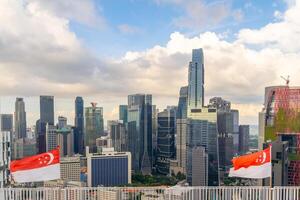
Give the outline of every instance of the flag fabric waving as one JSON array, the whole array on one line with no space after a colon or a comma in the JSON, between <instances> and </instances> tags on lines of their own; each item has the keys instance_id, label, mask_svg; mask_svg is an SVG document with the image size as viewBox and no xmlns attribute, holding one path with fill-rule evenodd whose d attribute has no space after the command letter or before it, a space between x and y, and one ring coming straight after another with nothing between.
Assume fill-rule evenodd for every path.
<instances>
[{"instance_id":1,"label":"flag fabric waving","mask_svg":"<svg viewBox=\"0 0 300 200\"><path fill-rule=\"evenodd\" d=\"M233 166L233 168L231 168L229 173L229 177L236 177L249 178L258 179L270 177L272 168L271 163L271 146L266 149L252 154L242 156L235 158L232 160Z\"/></svg>"},{"instance_id":2,"label":"flag fabric waving","mask_svg":"<svg viewBox=\"0 0 300 200\"><path fill-rule=\"evenodd\" d=\"M17 183L33 182L44 181L59 179L60 179L60 157L59 148L58 148L51 151L36 155L24 158L20 160L16 160L12 161L10 165L10 169L13 181Z\"/></svg>"}]
</instances>

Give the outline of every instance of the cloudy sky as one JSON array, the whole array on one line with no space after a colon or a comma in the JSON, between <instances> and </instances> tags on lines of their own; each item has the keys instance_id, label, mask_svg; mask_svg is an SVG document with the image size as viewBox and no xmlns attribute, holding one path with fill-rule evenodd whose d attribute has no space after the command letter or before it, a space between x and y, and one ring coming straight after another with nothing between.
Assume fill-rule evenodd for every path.
<instances>
[{"instance_id":1,"label":"cloudy sky","mask_svg":"<svg viewBox=\"0 0 300 200\"><path fill-rule=\"evenodd\" d=\"M257 113L262 107L264 87L271 85L285 84L280 77L290 75L292 85L300 85L300 44L300 0L223 0L81 0L0 0L0 93L1 113L13 113L16 96L24 97L29 125L33 124L39 117L39 94L55 95L55 114L67 116L72 125L74 117L74 98L79 95L84 97L85 105L93 101L104 107L106 120L118 118L118 104L126 104L128 94L137 93L151 93L155 104L161 109L168 105L177 105L179 88L187 84L187 70L192 48L203 48L205 59L205 87L206 103L210 97L219 96L231 101L234 107L240 110L241 124L257 124Z\"/></svg>"}]
</instances>

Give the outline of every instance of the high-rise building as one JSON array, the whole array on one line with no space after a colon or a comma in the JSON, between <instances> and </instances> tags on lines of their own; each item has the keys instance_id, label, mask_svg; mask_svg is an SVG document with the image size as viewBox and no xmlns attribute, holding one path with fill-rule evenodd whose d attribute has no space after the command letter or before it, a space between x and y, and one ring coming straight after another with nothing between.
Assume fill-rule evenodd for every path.
<instances>
[{"instance_id":1,"label":"high-rise building","mask_svg":"<svg viewBox=\"0 0 300 200\"><path fill-rule=\"evenodd\" d=\"M126 105L119 105L119 120L122 120L124 124L127 123L127 118L128 106Z\"/></svg>"},{"instance_id":2,"label":"high-rise building","mask_svg":"<svg viewBox=\"0 0 300 200\"><path fill-rule=\"evenodd\" d=\"M193 49L192 56L192 60L189 65L188 78L188 105L187 114L189 125L187 128L187 164L186 171L188 183L191 185L193 184L192 179L193 178L205 180L208 180L207 184L211 186L219 184L219 173L218 142L217 119L217 110L214 108L204 107L204 62L203 53L202 49ZM207 166L208 170L207 177L197 176L193 173L191 165L197 164L192 162L195 158L193 156L198 154L194 154L195 149L202 148L200 147L204 148L208 158ZM202 183L206 181L200 181L196 183Z\"/></svg>"},{"instance_id":3,"label":"high-rise building","mask_svg":"<svg viewBox=\"0 0 300 200\"><path fill-rule=\"evenodd\" d=\"M35 155L36 153L36 141L34 137L34 139L26 138L20 138L15 140L14 140L12 144L11 153L12 160L22 159L22 158Z\"/></svg>"},{"instance_id":4,"label":"high-rise building","mask_svg":"<svg viewBox=\"0 0 300 200\"><path fill-rule=\"evenodd\" d=\"M67 126L67 118L63 116L58 116L58 121L57 128L60 129L61 129Z\"/></svg>"},{"instance_id":5,"label":"high-rise building","mask_svg":"<svg viewBox=\"0 0 300 200\"><path fill-rule=\"evenodd\" d=\"M240 125L239 128L239 150L240 154L244 154L248 152L249 150L249 139L250 129L249 125Z\"/></svg>"},{"instance_id":6,"label":"high-rise building","mask_svg":"<svg viewBox=\"0 0 300 200\"><path fill-rule=\"evenodd\" d=\"M104 135L104 125L103 112L103 108L101 107L97 107L96 105L98 104L94 103L93 102L91 107L86 107L85 110L85 146L89 146L89 147L92 152L96 152L96 139Z\"/></svg>"},{"instance_id":7,"label":"high-rise building","mask_svg":"<svg viewBox=\"0 0 300 200\"><path fill-rule=\"evenodd\" d=\"M54 97L52 96L40 96L40 119L42 123L45 123L50 125L54 125Z\"/></svg>"},{"instance_id":8,"label":"high-rise building","mask_svg":"<svg viewBox=\"0 0 300 200\"><path fill-rule=\"evenodd\" d=\"M219 184L219 153L218 142L217 119L217 113L215 109L211 108L207 108L203 107L200 112L191 112L190 118L187 120L191 121L189 123L187 134L187 180L193 180L189 178L191 177L201 179L207 179L210 186L215 186ZM208 174L207 172L208 177L201 176L197 177L192 173L192 169L191 165L194 158L193 149L200 147L204 147L208 158ZM189 184L193 184L190 181Z\"/></svg>"},{"instance_id":9,"label":"high-rise building","mask_svg":"<svg viewBox=\"0 0 300 200\"><path fill-rule=\"evenodd\" d=\"M188 168L187 181L190 185L195 186L207 186L208 184L208 157L206 152L205 147L199 146L194 147L196 148L189 149L192 151L187 155L191 158L189 165L188 163Z\"/></svg>"},{"instance_id":10,"label":"high-rise building","mask_svg":"<svg viewBox=\"0 0 300 200\"><path fill-rule=\"evenodd\" d=\"M111 138L112 142L112 145L117 152L125 151L126 147L125 134L125 126L123 122L121 121L116 120L112 120L108 122L109 126L109 134Z\"/></svg>"},{"instance_id":11,"label":"high-rise building","mask_svg":"<svg viewBox=\"0 0 300 200\"><path fill-rule=\"evenodd\" d=\"M153 156L152 139L152 95L146 94L136 94L128 96L128 135L127 139L128 149L132 155L132 164L134 172L141 172L144 174L150 174L152 170L152 160Z\"/></svg>"},{"instance_id":12,"label":"high-rise building","mask_svg":"<svg viewBox=\"0 0 300 200\"><path fill-rule=\"evenodd\" d=\"M84 102L82 97L76 97L75 104L75 119L74 138L74 152L77 153L82 154L83 156L84 150Z\"/></svg>"},{"instance_id":13,"label":"high-rise building","mask_svg":"<svg viewBox=\"0 0 300 200\"><path fill-rule=\"evenodd\" d=\"M36 126L37 145L38 153L42 153L46 151L46 128L47 124L52 125L54 125L54 97L52 96L40 96L40 119L37 121Z\"/></svg>"},{"instance_id":14,"label":"high-rise building","mask_svg":"<svg viewBox=\"0 0 300 200\"><path fill-rule=\"evenodd\" d=\"M7 131L0 131L0 156L0 188L7 186L8 186L9 182L9 169L11 158L11 132Z\"/></svg>"},{"instance_id":15,"label":"high-rise building","mask_svg":"<svg viewBox=\"0 0 300 200\"><path fill-rule=\"evenodd\" d=\"M156 171L161 174L168 175L170 172L170 161L171 159L175 159L175 139L176 127L175 129L176 123L176 109L172 108L170 108L158 113L157 139L157 144L156 165Z\"/></svg>"},{"instance_id":16,"label":"high-rise building","mask_svg":"<svg viewBox=\"0 0 300 200\"><path fill-rule=\"evenodd\" d=\"M186 119L187 117L187 108L188 92L188 86L183 86L185 87L181 87L180 90L178 105L178 107L176 117L178 119Z\"/></svg>"},{"instance_id":17,"label":"high-rise building","mask_svg":"<svg viewBox=\"0 0 300 200\"><path fill-rule=\"evenodd\" d=\"M300 87L291 87L287 85L285 86L273 86L265 88L264 114L260 117L266 117L260 121L264 121L264 140L266 143L283 142L288 142L288 148L287 146L288 154L288 163L288 170L287 174L283 173L276 173L273 167L273 185L275 184L275 180L280 178L276 177L283 175L288 177L288 186L300 186L300 129L299 123L300 117ZM282 163L286 163L284 159L285 156L281 155L282 159L281 160ZM272 153L272 161L274 159ZM275 165L275 162L271 164Z\"/></svg>"},{"instance_id":18,"label":"high-rise building","mask_svg":"<svg viewBox=\"0 0 300 200\"><path fill-rule=\"evenodd\" d=\"M58 145L57 140L57 128L56 126L47 124L46 127L46 137L45 135L46 141L46 151L50 151L56 149Z\"/></svg>"},{"instance_id":19,"label":"high-rise building","mask_svg":"<svg viewBox=\"0 0 300 200\"><path fill-rule=\"evenodd\" d=\"M60 159L60 163L61 179L71 181L75 181L79 182L80 180L81 167L80 162L80 157L78 156L76 157L63 157Z\"/></svg>"},{"instance_id":20,"label":"high-rise building","mask_svg":"<svg viewBox=\"0 0 300 200\"><path fill-rule=\"evenodd\" d=\"M15 107L15 137L18 138L25 138L26 136L26 119L25 104L23 100L23 98L16 98Z\"/></svg>"},{"instance_id":21,"label":"high-rise building","mask_svg":"<svg viewBox=\"0 0 300 200\"><path fill-rule=\"evenodd\" d=\"M177 109L176 118L176 140L175 145L176 143L176 159L170 161L170 173L173 174L182 173L186 174L186 159L187 151L186 145L188 120L187 119L187 112L188 92L188 86L185 86L180 88L178 105Z\"/></svg>"},{"instance_id":22,"label":"high-rise building","mask_svg":"<svg viewBox=\"0 0 300 200\"><path fill-rule=\"evenodd\" d=\"M130 152L114 152L109 149L103 149L102 153L94 154L86 154L87 159L88 187L106 186L119 186L126 185L131 183L131 156Z\"/></svg>"},{"instance_id":23,"label":"high-rise building","mask_svg":"<svg viewBox=\"0 0 300 200\"><path fill-rule=\"evenodd\" d=\"M224 169L227 171L228 168L231 167L232 163L231 161L234 156L233 151L233 136L231 135L219 134L218 143L219 141L219 162L220 168Z\"/></svg>"},{"instance_id":24,"label":"high-rise building","mask_svg":"<svg viewBox=\"0 0 300 200\"><path fill-rule=\"evenodd\" d=\"M196 111L200 109L204 106L204 60L203 53L202 49L193 49L192 54L192 60L189 64L188 77L188 116L192 111Z\"/></svg>"},{"instance_id":25,"label":"high-rise building","mask_svg":"<svg viewBox=\"0 0 300 200\"><path fill-rule=\"evenodd\" d=\"M158 116L159 109L156 108L156 105L152 105L152 140L153 156L152 161L153 161L152 165L154 166L156 165L155 161L156 163L157 146L157 136Z\"/></svg>"},{"instance_id":26,"label":"high-rise building","mask_svg":"<svg viewBox=\"0 0 300 200\"><path fill-rule=\"evenodd\" d=\"M220 112L230 112L231 108L231 102L225 100L220 97L214 97L209 100L209 107L211 107L215 108Z\"/></svg>"},{"instance_id":27,"label":"high-rise building","mask_svg":"<svg viewBox=\"0 0 300 200\"><path fill-rule=\"evenodd\" d=\"M1 129L0 130L3 131L8 131L12 133L13 131L13 115L11 114L1 114L0 116L1 120L0 124L1 128L0 126Z\"/></svg>"},{"instance_id":28,"label":"high-rise building","mask_svg":"<svg viewBox=\"0 0 300 200\"><path fill-rule=\"evenodd\" d=\"M237 110L233 110L232 108L231 112L233 116L233 135L232 133L233 139L233 151L234 155L238 154L239 144L239 111Z\"/></svg>"},{"instance_id":29,"label":"high-rise building","mask_svg":"<svg viewBox=\"0 0 300 200\"><path fill-rule=\"evenodd\" d=\"M60 148L60 155L62 156L66 156L70 157L73 156L74 152L74 142L73 144L74 139L74 135L73 130L71 126L67 126L60 129L59 128L56 130L57 136L57 144Z\"/></svg>"}]
</instances>

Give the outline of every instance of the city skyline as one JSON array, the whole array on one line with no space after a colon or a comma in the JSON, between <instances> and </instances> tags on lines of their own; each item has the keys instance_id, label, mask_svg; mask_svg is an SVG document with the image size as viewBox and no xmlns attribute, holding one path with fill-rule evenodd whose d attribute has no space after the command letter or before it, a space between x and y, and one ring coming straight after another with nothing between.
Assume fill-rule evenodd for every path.
<instances>
[{"instance_id":1,"label":"city skyline","mask_svg":"<svg viewBox=\"0 0 300 200\"><path fill-rule=\"evenodd\" d=\"M232 102L232 108L240 111L241 124L258 124L257 115L263 102L262 92L268 85L285 85L280 76L291 75L291 85L299 85L297 78L298 68L300 61L298 54L300 47L294 40L297 36L300 6L298 1L266 1L262 2L248 1L244 4L234 1L208 3L204 1L193 7L196 1L192 0L184 1L151 0L142 2L136 1L134 7L132 1L124 1L121 5L125 8L113 17L108 14L116 8L107 1L100 2L90 1L81 4L75 1L65 1L70 4L56 2L43 4L38 0L29 0L22 3L5 1L0 4L1 15L0 21L4 28L0 35L6 42L1 48L7 57L0 60L1 80L0 78L1 113L13 113L13 106L9 104L17 97L23 97L26 104L27 122L32 126L38 118L38 96L45 94L55 96L55 115L65 115L70 122L74 122L74 112L73 99L77 96L82 96L87 104L95 100L103 108L105 121L117 118L118 105L126 103L127 94L148 93L153 95L153 103L162 110L168 105L176 105L179 87L188 84L186 71L191 53L190 49L203 48L205 57L206 95L205 104L211 97L219 96ZM145 10L142 21L147 20L147 27L136 18ZM10 44L23 40L24 49ZM83 13L88 13L85 18L76 14L79 6ZM162 20L152 18L155 9ZM29 35L35 36L37 44L30 40ZM63 8L69 5L70 13L65 13ZM212 20L205 21L208 14L212 14ZM31 48L40 48L37 55ZM33 27L23 31L22 26ZM208 12L192 12L203 9ZM21 38L16 36L13 32L20 33ZM149 30L153 30L154 34L149 36ZM18 11L16 15L9 15L16 10ZM282 32L283 29L288 29L288 32ZM38 32L35 27L41 27ZM20 26L20 19L24 20Z\"/></svg>"}]
</instances>

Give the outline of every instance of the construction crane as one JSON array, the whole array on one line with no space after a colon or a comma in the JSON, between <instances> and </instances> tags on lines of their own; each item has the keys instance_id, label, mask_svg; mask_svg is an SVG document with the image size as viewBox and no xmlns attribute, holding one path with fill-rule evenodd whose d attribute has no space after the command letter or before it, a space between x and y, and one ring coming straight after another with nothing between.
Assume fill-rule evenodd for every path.
<instances>
[{"instance_id":1,"label":"construction crane","mask_svg":"<svg viewBox=\"0 0 300 200\"><path fill-rule=\"evenodd\" d=\"M286 85L287 86L289 86L290 78L289 74L287 77L288 78L286 78L282 76L281 77L284 81L285 79Z\"/></svg>"}]
</instances>

